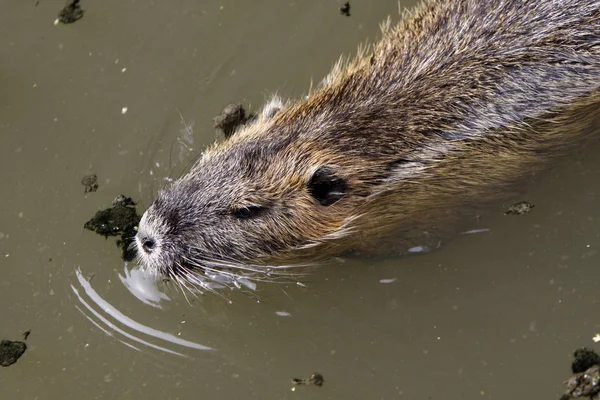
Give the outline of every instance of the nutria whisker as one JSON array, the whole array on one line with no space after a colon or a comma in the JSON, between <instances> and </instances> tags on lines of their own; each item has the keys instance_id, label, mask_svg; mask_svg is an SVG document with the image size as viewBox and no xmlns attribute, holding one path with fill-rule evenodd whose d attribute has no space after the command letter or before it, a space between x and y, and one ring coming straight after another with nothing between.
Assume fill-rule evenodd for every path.
<instances>
[{"instance_id":1,"label":"nutria whisker","mask_svg":"<svg viewBox=\"0 0 600 400\"><path fill-rule=\"evenodd\" d=\"M247 265L241 266L240 264L228 263L224 263L218 260L213 261L205 259L196 260L192 259L185 259L186 271L202 276L198 271L204 271L204 277L211 279L205 272L211 272L217 275L230 277L233 282L237 279L247 279L258 282L278 282L283 278L300 277L305 274L288 271L291 268L297 268L301 266L276 266L272 268L258 265ZM304 267L309 266L306 263Z\"/></svg>"},{"instance_id":2,"label":"nutria whisker","mask_svg":"<svg viewBox=\"0 0 600 400\"><path fill-rule=\"evenodd\" d=\"M197 299L199 299L198 294L203 294L202 289L215 294L220 297L225 298L223 295L209 285L206 280L199 279L195 272L191 271L191 272L179 265L178 267L170 272L170 276L176 283L186 298L188 305L192 303L187 299L186 292L190 293Z\"/></svg>"},{"instance_id":3,"label":"nutria whisker","mask_svg":"<svg viewBox=\"0 0 600 400\"><path fill-rule=\"evenodd\" d=\"M302 263L279 265L252 264L247 262L241 261L227 255L215 254L203 249L196 248L195 250L191 248L191 256L187 256L184 260L192 266L202 268L204 267L225 268L233 270L238 270L265 275L281 275L300 276L302 273L293 273L289 271L292 269L304 268L315 265L313 263Z\"/></svg>"}]
</instances>

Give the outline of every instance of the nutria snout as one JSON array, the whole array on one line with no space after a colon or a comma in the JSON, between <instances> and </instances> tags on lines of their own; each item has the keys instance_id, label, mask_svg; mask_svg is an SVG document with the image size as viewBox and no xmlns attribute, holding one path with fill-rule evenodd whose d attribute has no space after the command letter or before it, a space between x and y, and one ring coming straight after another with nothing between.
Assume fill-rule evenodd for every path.
<instances>
[{"instance_id":1,"label":"nutria snout","mask_svg":"<svg viewBox=\"0 0 600 400\"><path fill-rule=\"evenodd\" d=\"M300 100L283 103L276 99L253 123L244 126L228 140L210 147L187 173L159 194L142 218L136 240L141 264L151 272L177 276L188 272L207 273L214 270L261 271L261 265L284 264L301 254L329 255L351 250L371 250L392 233L404 232L417 221L437 220L464 203L490 199L498 189L514 182L556 154L597 120L600 82L600 2L585 0L432 0L419 5L396 26L384 23L381 41L368 49L362 49L354 60L337 64L319 87Z\"/></svg>"}]
</instances>

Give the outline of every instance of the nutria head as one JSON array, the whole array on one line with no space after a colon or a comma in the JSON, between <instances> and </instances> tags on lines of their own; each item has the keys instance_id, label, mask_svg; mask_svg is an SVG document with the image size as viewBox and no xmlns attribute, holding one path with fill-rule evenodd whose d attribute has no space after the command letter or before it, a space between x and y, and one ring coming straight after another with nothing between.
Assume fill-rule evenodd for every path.
<instances>
[{"instance_id":1,"label":"nutria head","mask_svg":"<svg viewBox=\"0 0 600 400\"><path fill-rule=\"evenodd\" d=\"M375 159L374 154L369 156L364 148L360 152L343 140L332 140L336 134L328 134L326 130L344 129L337 124L327 127L308 115L303 118L297 114L298 110L307 110L306 105L278 112L273 118L261 118L229 139L206 151L190 171L170 186L162 190L142 218L136 240L140 262L151 271L171 274L174 268L201 268L238 267L282 261L294 257L312 247L346 237L352 229L352 222L358 217L357 210L372 192L372 188L381 175L373 162L362 162L357 156Z\"/></svg>"}]
</instances>

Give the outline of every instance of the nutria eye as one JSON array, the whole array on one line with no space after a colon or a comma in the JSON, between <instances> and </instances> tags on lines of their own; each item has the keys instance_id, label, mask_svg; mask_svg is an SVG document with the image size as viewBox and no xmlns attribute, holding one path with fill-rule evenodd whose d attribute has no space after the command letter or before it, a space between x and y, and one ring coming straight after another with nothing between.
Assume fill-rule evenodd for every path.
<instances>
[{"instance_id":1,"label":"nutria eye","mask_svg":"<svg viewBox=\"0 0 600 400\"><path fill-rule=\"evenodd\" d=\"M264 208L258 205L249 205L238 208L233 213L237 218L242 219L249 219L254 218L260 215L261 215L264 210Z\"/></svg>"},{"instance_id":2,"label":"nutria eye","mask_svg":"<svg viewBox=\"0 0 600 400\"><path fill-rule=\"evenodd\" d=\"M311 196L317 200L321 205L326 206L333 204L339 200L344 196L346 189L346 182L342 179L334 174L333 168L328 166L320 166L313 174L309 180L308 185L308 190Z\"/></svg>"}]
</instances>

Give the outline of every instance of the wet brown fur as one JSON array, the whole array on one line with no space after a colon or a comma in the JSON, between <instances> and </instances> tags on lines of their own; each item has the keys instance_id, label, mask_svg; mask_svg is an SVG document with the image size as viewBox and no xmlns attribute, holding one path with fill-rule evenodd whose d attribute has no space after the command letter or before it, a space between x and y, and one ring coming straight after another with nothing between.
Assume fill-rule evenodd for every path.
<instances>
[{"instance_id":1,"label":"wet brown fur","mask_svg":"<svg viewBox=\"0 0 600 400\"><path fill-rule=\"evenodd\" d=\"M153 267L172 261L181 266L190 257L201 267L203 257L243 263L279 262L311 247L320 256L350 250L371 250L393 231L410 230L417 220L437 221L468 202L479 202L493 197L496 192L542 166L547 159L558 154L600 118L600 2L583 0L432 0L418 6L393 28L389 21L383 25L382 39L373 47L362 49L354 60L337 64L321 86L302 100L289 103L272 118L263 118L209 149L188 174L162 193L149 211L151 219L186 224L170 229L178 238L165 238L165 249L184 252L183 260L174 256L151 263ZM307 183L318 166L329 166L348 186L342 199L328 206L319 205L307 190ZM266 212L251 220L238 221L231 213L249 203L264 206Z\"/></svg>"}]
</instances>

